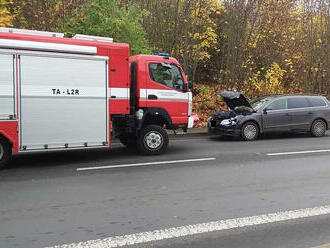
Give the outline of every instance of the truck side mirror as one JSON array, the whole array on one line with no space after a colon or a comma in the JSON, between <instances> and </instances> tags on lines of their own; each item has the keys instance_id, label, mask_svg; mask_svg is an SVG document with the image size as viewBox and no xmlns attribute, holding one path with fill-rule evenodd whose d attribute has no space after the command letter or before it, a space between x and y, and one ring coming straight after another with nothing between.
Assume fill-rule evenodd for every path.
<instances>
[{"instance_id":1,"label":"truck side mirror","mask_svg":"<svg viewBox=\"0 0 330 248\"><path fill-rule=\"evenodd\" d=\"M168 70L172 69L172 66L169 64L165 63L161 63L162 66L164 70Z\"/></svg>"},{"instance_id":2,"label":"truck side mirror","mask_svg":"<svg viewBox=\"0 0 330 248\"><path fill-rule=\"evenodd\" d=\"M188 83L188 87L189 89L193 89L193 82L189 81Z\"/></svg>"}]
</instances>

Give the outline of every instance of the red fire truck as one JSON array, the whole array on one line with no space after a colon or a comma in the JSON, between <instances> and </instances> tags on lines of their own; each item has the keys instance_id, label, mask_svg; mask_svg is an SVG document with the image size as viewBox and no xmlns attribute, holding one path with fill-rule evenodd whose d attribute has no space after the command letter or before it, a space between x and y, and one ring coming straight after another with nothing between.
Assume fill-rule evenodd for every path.
<instances>
[{"instance_id":1,"label":"red fire truck","mask_svg":"<svg viewBox=\"0 0 330 248\"><path fill-rule=\"evenodd\" d=\"M168 136L165 129L181 129L185 131L193 126L192 109L192 95L189 89L191 86L188 82L178 61L166 54L129 56L129 44L115 43L109 38L81 35L77 35L72 38L66 38L60 33L4 28L0 28L0 167L4 166L13 153L21 153L35 151L65 150L82 148L109 147L114 135L127 147L137 147L143 154L161 154L166 150L168 143Z\"/></svg>"}]
</instances>

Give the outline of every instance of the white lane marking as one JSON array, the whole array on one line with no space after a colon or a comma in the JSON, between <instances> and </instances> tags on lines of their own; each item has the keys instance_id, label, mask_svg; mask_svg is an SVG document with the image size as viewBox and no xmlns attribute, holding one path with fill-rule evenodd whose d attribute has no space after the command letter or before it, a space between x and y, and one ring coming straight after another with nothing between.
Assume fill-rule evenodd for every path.
<instances>
[{"instance_id":1,"label":"white lane marking","mask_svg":"<svg viewBox=\"0 0 330 248\"><path fill-rule=\"evenodd\" d=\"M320 246L312 247L310 248L330 248L330 243L326 244Z\"/></svg>"},{"instance_id":2,"label":"white lane marking","mask_svg":"<svg viewBox=\"0 0 330 248\"><path fill-rule=\"evenodd\" d=\"M181 160L165 161L151 162L141 163L129 164L115 165L105 166L93 167L77 168L77 171L96 170L103 169L105 169L122 168L127 167L134 167L150 165L157 165L170 164L181 163L196 162L205 161L216 160L216 158L200 158L198 159L193 159Z\"/></svg>"},{"instance_id":3,"label":"white lane marking","mask_svg":"<svg viewBox=\"0 0 330 248\"><path fill-rule=\"evenodd\" d=\"M54 246L48 248L103 248L118 247L143 243L187 236L211 232L258 225L277 222L297 219L310 217L330 214L330 204L325 206L287 211L273 213L255 216L246 217L205 223L158 230L147 232L137 233L128 235L111 237L103 239L92 240L83 242Z\"/></svg>"},{"instance_id":4,"label":"white lane marking","mask_svg":"<svg viewBox=\"0 0 330 248\"><path fill-rule=\"evenodd\" d=\"M266 155L270 156L274 156L289 155L302 154L319 153L323 153L330 152L330 149L326 149L324 150L318 150L302 151L289 152L273 153L269 153Z\"/></svg>"}]
</instances>

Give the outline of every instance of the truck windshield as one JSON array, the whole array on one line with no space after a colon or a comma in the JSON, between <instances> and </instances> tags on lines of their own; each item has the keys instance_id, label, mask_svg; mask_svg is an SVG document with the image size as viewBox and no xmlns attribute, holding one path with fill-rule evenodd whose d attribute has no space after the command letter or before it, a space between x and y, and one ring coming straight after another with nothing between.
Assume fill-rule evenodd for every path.
<instances>
[{"instance_id":1,"label":"truck windshield","mask_svg":"<svg viewBox=\"0 0 330 248\"><path fill-rule=\"evenodd\" d=\"M166 86L174 89L183 91L185 89L184 84L184 82L181 73L179 69L176 65L172 64L166 64L166 66L165 66L161 63L152 63L150 64L149 65L149 70L151 79L156 82Z\"/></svg>"}]
</instances>

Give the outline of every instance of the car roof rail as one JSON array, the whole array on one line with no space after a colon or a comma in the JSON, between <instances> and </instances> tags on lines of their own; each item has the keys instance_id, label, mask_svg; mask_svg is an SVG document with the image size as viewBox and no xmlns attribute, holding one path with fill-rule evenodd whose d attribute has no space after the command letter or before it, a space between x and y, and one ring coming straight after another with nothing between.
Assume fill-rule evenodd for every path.
<instances>
[{"instance_id":1,"label":"car roof rail","mask_svg":"<svg viewBox=\"0 0 330 248\"><path fill-rule=\"evenodd\" d=\"M262 96L264 97L281 97L296 96L307 96L305 97L312 96L318 96L322 97L323 95L312 93L308 94L304 93L293 93L291 94L272 94Z\"/></svg>"}]
</instances>

